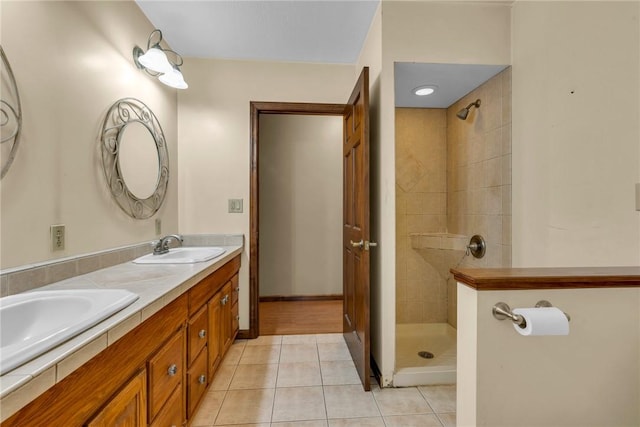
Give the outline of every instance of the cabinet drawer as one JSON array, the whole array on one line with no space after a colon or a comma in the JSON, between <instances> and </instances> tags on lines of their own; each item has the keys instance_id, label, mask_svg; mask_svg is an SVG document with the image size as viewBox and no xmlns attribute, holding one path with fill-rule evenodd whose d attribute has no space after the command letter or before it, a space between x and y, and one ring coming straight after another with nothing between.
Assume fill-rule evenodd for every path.
<instances>
[{"instance_id":1,"label":"cabinet drawer","mask_svg":"<svg viewBox=\"0 0 640 427\"><path fill-rule=\"evenodd\" d=\"M189 366L191 365L196 357L207 343L209 331L208 318L208 306L204 305L189 321L188 326L188 354Z\"/></svg>"},{"instance_id":2,"label":"cabinet drawer","mask_svg":"<svg viewBox=\"0 0 640 427\"><path fill-rule=\"evenodd\" d=\"M184 330L182 329L172 337L148 362L149 384L149 419L154 419L156 415L163 406L173 391L181 382L184 366L183 354L184 338Z\"/></svg>"},{"instance_id":3,"label":"cabinet drawer","mask_svg":"<svg viewBox=\"0 0 640 427\"><path fill-rule=\"evenodd\" d=\"M238 302L239 292L239 278L238 274L236 274L230 279L231 285L231 295L232 293L231 302L232 304L236 304Z\"/></svg>"},{"instance_id":4,"label":"cabinet drawer","mask_svg":"<svg viewBox=\"0 0 640 427\"><path fill-rule=\"evenodd\" d=\"M207 351L202 351L198 356L188 371L187 378L187 388L188 386L187 394L188 416L190 419L207 388L208 379L207 372Z\"/></svg>"},{"instance_id":5,"label":"cabinet drawer","mask_svg":"<svg viewBox=\"0 0 640 427\"><path fill-rule=\"evenodd\" d=\"M183 399L182 398L182 385L179 385L173 392L165 405L160 411L150 427L180 427L183 423L183 414L184 412L182 406Z\"/></svg>"},{"instance_id":6,"label":"cabinet drawer","mask_svg":"<svg viewBox=\"0 0 640 427\"><path fill-rule=\"evenodd\" d=\"M234 338L234 336L239 329L239 308L237 303L232 306L231 311L231 337Z\"/></svg>"}]
</instances>

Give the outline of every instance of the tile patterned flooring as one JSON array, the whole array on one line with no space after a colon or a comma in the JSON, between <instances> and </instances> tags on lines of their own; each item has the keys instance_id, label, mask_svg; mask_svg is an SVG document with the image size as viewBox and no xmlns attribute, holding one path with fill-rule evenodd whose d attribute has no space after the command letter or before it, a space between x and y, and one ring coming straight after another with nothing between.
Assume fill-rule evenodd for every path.
<instances>
[{"instance_id":1,"label":"tile patterned flooring","mask_svg":"<svg viewBox=\"0 0 640 427\"><path fill-rule=\"evenodd\" d=\"M455 426L455 386L433 386L381 389L375 384L369 394L363 391L355 368L341 333L310 335L262 336L255 340L235 342L226 355L194 419L192 427L226 426L263 427L289 426L302 427L391 427L431 426L444 427Z\"/></svg>"}]
</instances>

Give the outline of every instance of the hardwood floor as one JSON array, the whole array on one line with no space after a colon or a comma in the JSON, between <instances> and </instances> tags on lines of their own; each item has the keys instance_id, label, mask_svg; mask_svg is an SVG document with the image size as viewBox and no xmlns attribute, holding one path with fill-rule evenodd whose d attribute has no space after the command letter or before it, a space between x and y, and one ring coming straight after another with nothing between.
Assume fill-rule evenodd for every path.
<instances>
[{"instance_id":1,"label":"hardwood floor","mask_svg":"<svg viewBox=\"0 0 640 427\"><path fill-rule=\"evenodd\" d=\"M287 301L259 302L260 335L285 335L331 333L342 333L342 300L331 300L329 301Z\"/></svg>"}]
</instances>

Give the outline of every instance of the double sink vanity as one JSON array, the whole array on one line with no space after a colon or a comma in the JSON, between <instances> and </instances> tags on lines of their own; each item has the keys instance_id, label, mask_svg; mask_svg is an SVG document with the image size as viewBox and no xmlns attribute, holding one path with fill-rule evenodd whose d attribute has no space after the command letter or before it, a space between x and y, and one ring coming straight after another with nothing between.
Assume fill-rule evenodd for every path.
<instances>
[{"instance_id":1,"label":"double sink vanity","mask_svg":"<svg viewBox=\"0 0 640 427\"><path fill-rule=\"evenodd\" d=\"M239 329L238 305L240 256L243 246L239 244L215 247L186 247L172 249L162 254L148 254L128 262L52 284L36 290L3 298L0 313L2 332L1 388L2 426L180 426L189 424L225 353L231 345Z\"/></svg>"}]
</instances>

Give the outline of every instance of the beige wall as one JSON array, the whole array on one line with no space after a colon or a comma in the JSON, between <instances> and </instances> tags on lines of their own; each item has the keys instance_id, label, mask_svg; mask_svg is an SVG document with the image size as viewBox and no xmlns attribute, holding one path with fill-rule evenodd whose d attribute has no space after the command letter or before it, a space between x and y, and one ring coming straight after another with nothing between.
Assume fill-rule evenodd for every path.
<instances>
[{"instance_id":1,"label":"beige wall","mask_svg":"<svg viewBox=\"0 0 640 427\"><path fill-rule=\"evenodd\" d=\"M340 295L343 291L342 280L342 161L343 116L263 115L260 119L259 175L260 195L259 223L260 227L260 251L259 256L260 296Z\"/></svg>"},{"instance_id":2,"label":"beige wall","mask_svg":"<svg viewBox=\"0 0 640 427\"><path fill-rule=\"evenodd\" d=\"M520 291L475 291L459 283L458 339L458 404L457 421L460 426L522 427L541 426L636 426L640 424L638 405L640 399L639 368L640 348L638 334L640 295L639 289L599 289ZM514 330L511 321L498 321L491 314L492 306L499 301L507 302L512 308L534 306L540 299L545 299L571 316L569 336L521 336Z\"/></svg>"},{"instance_id":3,"label":"beige wall","mask_svg":"<svg viewBox=\"0 0 640 427\"><path fill-rule=\"evenodd\" d=\"M1 264L2 269L151 240L155 237L154 219L134 220L123 213L111 197L103 175L99 147L99 134L106 110L117 100L124 97L135 97L147 104L159 119L168 144L171 173L166 201L156 217L163 218L163 232L178 232L177 185L177 103L176 90L165 86L136 68L130 55L135 44L146 46L147 37L153 28L134 2L33 2L3 1L1 20L2 45L14 71L21 97L23 113L23 129L17 156L9 172L1 181ZM49 229L50 224L66 224L66 250L58 252L50 252Z\"/></svg>"},{"instance_id":4,"label":"beige wall","mask_svg":"<svg viewBox=\"0 0 640 427\"><path fill-rule=\"evenodd\" d=\"M635 210L634 185L640 178L639 156L640 126L640 31L639 26L640 2L516 2L513 11L513 266L571 266L636 265L640 262L639 215Z\"/></svg>"},{"instance_id":5,"label":"beige wall","mask_svg":"<svg viewBox=\"0 0 640 427\"><path fill-rule=\"evenodd\" d=\"M240 329L247 329L249 317L248 289L249 213L250 101L265 101L346 103L355 82L353 65L323 65L317 64L214 60L187 58L182 71L188 78L190 89L179 93L178 121L180 175L179 181L180 231L184 233L240 233L245 235L246 243L240 274ZM244 198L244 212L240 214L228 212L228 198Z\"/></svg>"}]
</instances>

